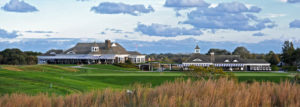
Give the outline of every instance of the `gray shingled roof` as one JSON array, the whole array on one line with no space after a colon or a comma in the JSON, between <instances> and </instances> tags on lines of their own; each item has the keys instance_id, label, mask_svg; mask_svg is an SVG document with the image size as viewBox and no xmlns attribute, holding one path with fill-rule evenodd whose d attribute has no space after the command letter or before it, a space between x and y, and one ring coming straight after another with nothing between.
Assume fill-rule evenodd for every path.
<instances>
[{"instance_id":1,"label":"gray shingled roof","mask_svg":"<svg viewBox=\"0 0 300 107\"><path fill-rule=\"evenodd\" d=\"M99 47L99 46L95 41L92 46L93 47Z\"/></svg>"},{"instance_id":2,"label":"gray shingled roof","mask_svg":"<svg viewBox=\"0 0 300 107\"><path fill-rule=\"evenodd\" d=\"M44 54L42 55L45 56L49 56L51 52L55 52L57 54L66 54L71 51L76 53L77 54L129 54L126 49L121 46L120 44L116 43L112 43L111 45L115 44L113 45L115 46L110 46L112 47L108 49L105 45L105 43L77 43L75 46L65 51L61 50L50 50ZM97 52L91 52L91 47L94 47L95 46L99 47L99 51Z\"/></svg>"},{"instance_id":3,"label":"gray shingled roof","mask_svg":"<svg viewBox=\"0 0 300 107\"><path fill-rule=\"evenodd\" d=\"M105 46L105 43L97 43L98 47L99 45L99 50L101 51L97 52L91 52L91 47L96 45L94 44L96 43L77 43L73 48L69 49L68 50L64 52L66 54L71 51L75 52L77 54L128 54L128 53L125 48L123 48L120 44L116 43L111 43L114 44L117 46L113 46L109 49L108 50Z\"/></svg>"},{"instance_id":4,"label":"gray shingled roof","mask_svg":"<svg viewBox=\"0 0 300 107\"><path fill-rule=\"evenodd\" d=\"M188 60L186 62L200 63L210 63L211 62L210 58L211 57L207 55L203 55L199 53L194 53L194 55L193 53L189 59L188 57ZM199 59L203 61L195 61L195 59Z\"/></svg>"},{"instance_id":5,"label":"gray shingled roof","mask_svg":"<svg viewBox=\"0 0 300 107\"><path fill-rule=\"evenodd\" d=\"M102 52L100 53L105 54L128 54L127 50L120 45L121 44L116 43L112 43L112 45L115 44L117 46L113 46L110 48L112 49L106 49L105 47L105 43L103 47L100 47L100 49Z\"/></svg>"},{"instance_id":6,"label":"gray shingled roof","mask_svg":"<svg viewBox=\"0 0 300 107\"><path fill-rule=\"evenodd\" d=\"M243 61L242 62L239 55L215 55L215 59L214 63L224 63L225 60L229 60L230 63L242 63ZM232 62L235 60L239 61L237 62ZM210 57L210 55L207 56Z\"/></svg>"},{"instance_id":7,"label":"gray shingled roof","mask_svg":"<svg viewBox=\"0 0 300 107\"><path fill-rule=\"evenodd\" d=\"M129 51L127 52L131 55L142 55L142 54L136 51Z\"/></svg>"},{"instance_id":8,"label":"gray shingled roof","mask_svg":"<svg viewBox=\"0 0 300 107\"><path fill-rule=\"evenodd\" d=\"M52 49L48 51L44 54L41 56L54 56L56 54L61 54L63 53L63 50ZM52 53L56 53L54 54L50 54Z\"/></svg>"},{"instance_id":9,"label":"gray shingled roof","mask_svg":"<svg viewBox=\"0 0 300 107\"><path fill-rule=\"evenodd\" d=\"M189 59L184 62L187 63L212 63L210 62L215 63L269 63L263 59L241 59L239 55L214 55L215 59L214 61L211 61L211 56L209 55L205 55L197 53L193 53L195 54L192 54L190 58L187 58ZM227 60L230 62L225 62L225 60ZM234 60L236 60L239 62L234 62ZM202 61L199 61L200 60Z\"/></svg>"},{"instance_id":10,"label":"gray shingled roof","mask_svg":"<svg viewBox=\"0 0 300 107\"><path fill-rule=\"evenodd\" d=\"M266 60L262 59L243 59L243 62L252 63L268 63Z\"/></svg>"}]
</instances>

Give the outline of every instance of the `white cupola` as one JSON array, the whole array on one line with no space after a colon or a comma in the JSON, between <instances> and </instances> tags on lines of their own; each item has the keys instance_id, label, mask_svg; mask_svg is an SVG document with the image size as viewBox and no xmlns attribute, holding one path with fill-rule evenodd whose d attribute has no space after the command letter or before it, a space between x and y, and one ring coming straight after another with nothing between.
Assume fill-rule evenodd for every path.
<instances>
[{"instance_id":1,"label":"white cupola","mask_svg":"<svg viewBox=\"0 0 300 107\"><path fill-rule=\"evenodd\" d=\"M194 53L200 53L200 49L198 45L195 47L195 49Z\"/></svg>"}]
</instances>

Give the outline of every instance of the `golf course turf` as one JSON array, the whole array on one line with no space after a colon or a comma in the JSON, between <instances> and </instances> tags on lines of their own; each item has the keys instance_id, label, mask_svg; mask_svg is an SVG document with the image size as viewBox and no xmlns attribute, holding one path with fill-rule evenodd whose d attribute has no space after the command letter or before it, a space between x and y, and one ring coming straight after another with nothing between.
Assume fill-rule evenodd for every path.
<instances>
[{"instance_id":1,"label":"golf course turf","mask_svg":"<svg viewBox=\"0 0 300 107\"><path fill-rule=\"evenodd\" d=\"M138 69L126 68L122 68L117 66L111 65L86 65L82 66L72 65L26 65L22 66L0 65L0 95L8 94L13 93L23 93L30 94L47 93L51 94L52 93L62 95L81 92L87 92L93 90L99 90L107 88L111 88L116 90L120 89L129 88L136 83L150 85L153 87L157 86L167 81L173 81L177 78L188 78L184 72L151 72L139 71ZM244 81L249 82L254 81L267 81L278 82L283 81L287 79L291 79L293 75L289 73L258 72L234 72L236 78L240 81Z\"/></svg>"}]
</instances>

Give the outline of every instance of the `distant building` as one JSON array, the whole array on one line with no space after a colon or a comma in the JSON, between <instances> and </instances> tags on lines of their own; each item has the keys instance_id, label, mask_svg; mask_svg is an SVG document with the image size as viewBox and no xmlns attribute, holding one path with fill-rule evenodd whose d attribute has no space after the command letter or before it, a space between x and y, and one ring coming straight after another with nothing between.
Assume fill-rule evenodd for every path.
<instances>
[{"instance_id":1,"label":"distant building","mask_svg":"<svg viewBox=\"0 0 300 107\"><path fill-rule=\"evenodd\" d=\"M73 47L67 50L55 50L53 49L48 51L44 54L40 56L38 56L38 63L41 64L106 64L121 63L125 63L126 61L130 61L133 63L145 63L145 55L140 54L139 52L133 51L128 51L119 44L117 43L113 43L109 40L105 40L105 43L78 43Z\"/></svg>"},{"instance_id":2,"label":"distant building","mask_svg":"<svg viewBox=\"0 0 300 107\"><path fill-rule=\"evenodd\" d=\"M267 62L263 59L244 59L240 58L240 55L215 55L214 52L210 53L210 55L206 55L200 54L200 49L198 45L197 45L194 52L187 61L183 62L182 66L183 66L184 69L188 69L188 67L192 65L195 66L201 66L206 67L211 66L220 67L224 69L222 70L235 71L245 71L243 70L250 71L269 71L271 70L270 63Z\"/></svg>"}]
</instances>

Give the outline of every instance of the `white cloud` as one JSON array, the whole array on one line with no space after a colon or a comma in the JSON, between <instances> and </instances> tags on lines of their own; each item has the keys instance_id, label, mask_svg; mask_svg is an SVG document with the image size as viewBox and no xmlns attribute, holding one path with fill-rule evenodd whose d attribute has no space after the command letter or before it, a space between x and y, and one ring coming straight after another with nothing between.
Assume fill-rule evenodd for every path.
<instances>
[{"instance_id":1,"label":"white cloud","mask_svg":"<svg viewBox=\"0 0 300 107\"><path fill-rule=\"evenodd\" d=\"M212 4L214 3L210 4L209 8L214 8L218 6L218 4Z\"/></svg>"},{"instance_id":2,"label":"white cloud","mask_svg":"<svg viewBox=\"0 0 300 107\"><path fill-rule=\"evenodd\" d=\"M271 13L264 15L264 17L269 18L274 18L283 17L287 15L285 14L278 14L274 13Z\"/></svg>"}]
</instances>

